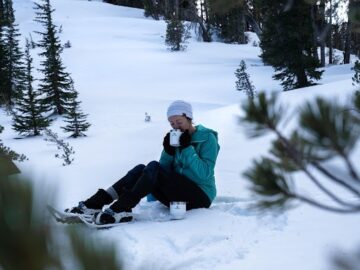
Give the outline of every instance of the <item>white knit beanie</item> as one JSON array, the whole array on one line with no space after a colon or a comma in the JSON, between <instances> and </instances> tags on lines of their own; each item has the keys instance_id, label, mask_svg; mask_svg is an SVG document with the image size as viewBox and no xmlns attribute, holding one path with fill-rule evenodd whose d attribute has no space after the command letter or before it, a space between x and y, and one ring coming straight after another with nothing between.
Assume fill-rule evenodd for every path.
<instances>
[{"instance_id":1,"label":"white knit beanie","mask_svg":"<svg viewBox=\"0 0 360 270\"><path fill-rule=\"evenodd\" d=\"M167 116L169 119L169 117L177 115L177 116L181 116L185 115L187 117L191 119L193 119L192 107L190 103L181 100L177 100L173 102L172 102L168 108L167 112Z\"/></svg>"}]
</instances>

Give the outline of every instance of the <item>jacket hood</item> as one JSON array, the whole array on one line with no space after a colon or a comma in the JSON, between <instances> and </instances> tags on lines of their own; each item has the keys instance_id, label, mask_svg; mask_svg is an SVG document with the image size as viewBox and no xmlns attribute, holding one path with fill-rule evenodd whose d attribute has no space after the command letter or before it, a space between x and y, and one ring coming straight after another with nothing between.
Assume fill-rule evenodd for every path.
<instances>
[{"instance_id":1,"label":"jacket hood","mask_svg":"<svg viewBox=\"0 0 360 270\"><path fill-rule=\"evenodd\" d=\"M202 142L207 140L209 135L209 134L213 133L218 141L218 133L215 131L211 129L205 127L201 125L198 125L194 127L196 127L196 131L192 134L192 142L196 143L197 142Z\"/></svg>"}]
</instances>

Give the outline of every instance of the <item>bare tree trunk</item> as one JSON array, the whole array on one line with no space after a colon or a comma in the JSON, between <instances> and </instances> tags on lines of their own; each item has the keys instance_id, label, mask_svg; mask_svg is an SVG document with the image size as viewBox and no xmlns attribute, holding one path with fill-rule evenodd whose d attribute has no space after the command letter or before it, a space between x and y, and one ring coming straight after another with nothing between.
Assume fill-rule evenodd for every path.
<instances>
[{"instance_id":1,"label":"bare tree trunk","mask_svg":"<svg viewBox=\"0 0 360 270\"><path fill-rule=\"evenodd\" d=\"M305 87L309 85L309 81L308 80L304 69L299 69L296 73L297 82L297 86L298 88Z\"/></svg>"},{"instance_id":2,"label":"bare tree trunk","mask_svg":"<svg viewBox=\"0 0 360 270\"><path fill-rule=\"evenodd\" d=\"M262 31L259 25L254 18L251 12L246 8L244 11L245 20L250 24L252 28L255 32L259 38L260 39L261 39Z\"/></svg>"},{"instance_id":3,"label":"bare tree trunk","mask_svg":"<svg viewBox=\"0 0 360 270\"><path fill-rule=\"evenodd\" d=\"M175 18L179 19L179 0L175 0L174 7L175 14Z\"/></svg>"},{"instance_id":4,"label":"bare tree trunk","mask_svg":"<svg viewBox=\"0 0 360 270\"><path fill-rule=\"evenodd\" d=\"M311 18L313 30L313 55L316 60L319 60L319 58L317 50L317 38L319 35L318 27L317 26L315 20L315 15L317 11L317 9L316 5L313 5L309 8L311 8L310 13L311 11Z\"/></svg>"},{"instance_id":5,"label":"bare tree trunk","mask_svg":"<svg viewBox=\"0 0 360 270\"><path fill-rule=\"evenodd\" d=\"M208 2L208 0L204 0L204 4L203 9L204 7L205 24L207 29L210 29L209 14L208 5L209 7Z\"/></svg>"},{"instance_id":6,"label":"bare tree trunk","mask_svg":"<svg viewBox=\"0 0 360 270\"><path fill-rule=\"evenodd\" d=\"M169 18L170 17L169 14L170 16L169 12L170 14L169 7L169 0L164 0L164 14L165 18Z\"/></svg>"},{"instance_id":7,"label":"bare tree trunk","mask_svg":"<svg viewBox=\"0 0 360 270\"><path fill-rule=\"evenodd\" d=\"M354 0L349 0L348 15L348 20L346 32L345 46L344 51L344 64L346 64L350 63L351 44L351 37L352 27L351 10L354 5Z\"/></svg>"},{"instance_id":8,"label":"bare tree trunk","mask_svg":"<svg viewBox=\"0 0 360 270\"><path fill-rule=\"evenodd\" d=\"M211 42L212 40L208 29L205 24L205 19L204 19L206 15L205 12L204 7L202 3L201 4L200 16L198 15L196 6L194 2L192 1L189 2L190 6L190 11L194 21L195 21L198 23L201 30L201 34L204 42Z\"/></svg>"},{"instance_id":9,"label":"bare tree trunk","mask_svg":"<svg viewBox=\"0 0 360 270\"><path fill-rule=\"evenodd\" d=\"M326 29L325 12L325 0L321 0L319 10L320 17L321 23L320 45L320 52L321 62L320 60L321 67L325 67L326 60L324 59L326 58L325 54L325 50L326 32L325 34Z\"/></svg>"},{"instance_id":10,"label":"bare tree trunk","mask_svg":"<svg viewBox=\"0 0 360 270\"><path fill-rule=\"evenodd\" d=\"M240 25L238 26L241 31L242 35L241 40L241 44L246 44L247 40L245 39L247 39L245 34L246 28L246 23L245 19L244 12L242 9L239 15L240 17Z\"/></svg>"},{"instance_id":11,"label":"bare tree trunk","mask_svg":"<svg viewBox=\"0 0 360 270\"><path fill-rule=\"evenodd\" d=\"M345 44L344 53L344 64L348 64L350 63L350 59L351 41L351 22L349 18L347 25L346 34Z\"/></svg>"},{"instance_id":12,"label":"bare tree trunk","mask_svg":"<svg viewBox=\"0 0 360 270\"><path fill-rule=\"evenodd\" d=\"M330 27L329 44L329 64L333 64L333 37L332 33L333 27L332 22L333 24L333 11L332 0L330 0L330 17L329 21Z\"/></svg>"},{"instance_id":13,"label":"bare tree trunk","mask_svg":"<svg viewBox=\"0 0 360 270\"><path fill-rule=\"evenodd\" d=\"M333 11L332 0L330 0L330 17L329 22L330 26L329 45L329 64L332 64L333 62L333 37L332 33L333 27L332 23L333 15Z\"/></svg>"},{"instance_id":14,"label":"bare tree trunk","mask_svg":"<svg viewBox=\"0 0 360 270\"><path fill-rule=\"evenodd\" d=\"M147 1L148 3L151 7L151 12L150 16L156 20L159 20L159 16L158 5L155 0L149 0Z\"/></svg>"}]
</instances>

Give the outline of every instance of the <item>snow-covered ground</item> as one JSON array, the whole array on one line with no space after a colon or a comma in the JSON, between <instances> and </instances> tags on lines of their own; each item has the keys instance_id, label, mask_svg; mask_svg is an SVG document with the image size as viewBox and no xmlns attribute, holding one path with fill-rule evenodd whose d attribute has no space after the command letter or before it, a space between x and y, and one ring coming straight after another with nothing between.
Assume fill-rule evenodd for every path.
<instances>
[{"instance_id":1,"label":"snow-covered ground","mask_svg":"<svg viewBox=\"0 0 360 270\"><path fill-rule=\"evenodd\" d=\"M61 160L55 158L58 149L40 137L15 140L18 135L11 130L11 118L1 111L0 124L6 128L1 137L7 146L28 156L29 161L18 164L23 173L32 175L39 186L57 193L57 205L60 209L75 205L80 200L86 198L100 187L106 188L138 163L146 163L160 157L163 136L170 128L166 118L166 108L174 99L185 99L193 104L195 121L218 131L221 148L216 168L218 195L211 208L189 211L185 220L169 222L157 222L150 220L166 210L160 204L143 201L134 211L147 219L104 231L89 231L89 234L97 234L118 244L119 256L123 259L126 269L234 269L261 270L265 269L320 270L330 269L329 258L336 249L347 251L360 245L360 215L338 215L322 211L303 205L280 215L269 213L260 215L246 208L251 199L245 180L241 173L249 167L252 159L266 152L270 141L269 137L253 140L247 139L237 119L240 114L239 103L246 96L235 90L234 72L242 58L246 61L251 78L258 91L281 91L280 83L272 79L273 71L271 67L263 65L259 57L260 49L251 45L228 45L220 43L200 43L194 37L190 40L187 51L174 53L168 51L164 44L165 22L143 17L143 10L114 6L97 1L75 0L53 0L55 23L63 27L62 42L71 41L72 48L65 49L62 56L68 72L72 74L82 105L83 111L89 114L88 120L92 125L86 138L68 139L60 128L63 122L60 117L51 128L72 145L76 152L74 164L66 167L61 166ZM343 100L354 90L351 84L351 65L327 66L320 85L289 92L281 92L281 101L290 108L317 95L332 96ZM31 33L34 39L38 38L32 31L42 29L34 21L33 0L13 0L17 18L22 33L25 38ZM36 65L40 62L35 48L32 52ZM145 112L151 114L152 122L144 122ZM301 184L306 188L310 188L304 178Z\"/></svg>"}]
</instances>

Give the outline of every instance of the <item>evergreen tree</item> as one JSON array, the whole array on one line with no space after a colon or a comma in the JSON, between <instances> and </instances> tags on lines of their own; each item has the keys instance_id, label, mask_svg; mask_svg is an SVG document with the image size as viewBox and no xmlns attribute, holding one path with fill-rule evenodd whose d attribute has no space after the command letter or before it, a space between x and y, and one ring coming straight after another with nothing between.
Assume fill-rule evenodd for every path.
<instances>
[{"instance_id":1,"label":"evergreen tree","mask_svg":"<svg viewBox=\"0 0 360 270\"><path fill-rule=\"evenodd\" d=\"M151 0L144 0L144 4L143 9L144 7L144 13L145 17L151 17L156 20L159 20L161 13L160 6L160 2L158 2Z\"/></svg>"},{"instance_id":2,"label":"evergreen tree","mask_svg":"<svg viewBox=\"0 0 360 270\"><path fill-rule=\"evenodd\" d=\"M4 4L3 0L0 0L0 105L8 103L6 101L5 81L6 83L6 57L5 59L6 52L6 48L4 36L5 18L4 8Z\"/></svg>"},{"instance_id":3,"label":"evergreen tree","mask_svg":"<svg viewBox=\"0 0 360 270\"><path fill-rule=\"evenodd\" d=\"M65 111L65 107L68 103L71 96L70 92L71 84L70 75L66 72L61 58L61 54L63 50L58 35L57 27L53 23L52 15L54 11L51 6L50 0L41 0L41 4L35 2L36 17L35 21L40 23L45 27L44 32L36 32L42 36L42 38L38 44L39 47L43 48L43 52L39 54L46 59L41 62L41 71L44 75L39 86L39 90L46 95L45 96L43 103L49 111L53 109L55 113L62 115Z\"/></svg>"},{"instance_id":4,"label":"evergreen tree","mask_svg":"<svg viewBox=\"0 0 360 270\"><path fill-rule=\"evenodd\" d=\"M212 27L219 31L221 37L227 42L246 43L246 37L244 33L249 27L261 38L263 22L263 18L265 13L266 7L264 9L262 2L263 0L212 0L201 0L201 6L205 8L204 12L206 17L209 18Z\"/></svg>"},{"instance_id":5,"label":"evergreen tree","mask_svg":"<svg viewBox=\"0 0 360 270\"><path fill-rule=\"evenodd\" d=\"M246 64L244 60L241 60L239 67L236 71L235 74L238 80L236 82L236 89L239 91L245 91L245 92L249 98L253 99L255 94L255 88L252 82L248 73L247 74L247 69Z\"/></svg>"},{"instance_id":6,"label":"evergreen tree","mask_svg":"<svg viewBox=\"0 0 360 270\"><path fill-rule=\"evenodd\" d=\"M4 16L5 18L4 10L5 12L4 4L4 0L0 0L0 26L3 26L4 24Z\"/></svg>"},{"instance_id":7,"label":"evergreen tree","mask_svg":"<svg viewBox=\"0 0 360 270\"><path fill-rule=\"evenodd\" d=\"M178 19L176 15L174 15L170 20L166 20L167 25L165 42L167 46L169 46L170 50L172 51L176 51L185 50L186 46L185 44L187 39L190 37L188 31L183 22Z\"/></svg>"},{"instance_id":8,"label":"evergreen tree","mask_svg":"<svg viewBox=\"0 0 360 270\"><path fill-rule=\"evenodd\" d=\"M352 76L353 85L356 86L360 86L360 62L358 59L355 63L353 68L351 69L355 71L355 73L353 77Z\"/></svg>"},{"instance_id":9,"label":"evergreen tree","mask_svg":"<svg viewBox=\"0 0 360 270\"><path fill-rule=\"evenodd\" d=\"M303 0L297 1L280 0L268 1L265 0L261 2L266 8L267 12L265 18L261 42L262 53L261 56L264 62L273 66L276 72L273 77L278 80L281 80L285 91L296 88L304 87L314 84L313 80L319 80L323 71L318 71L319 63L317 59L313 57L312 53L313 43L313 29L311 19L310 5Z\"/></svg>"},{"instance_id":10,"label":"evergreen tree","mask_svg":"<svg viewBox=\"0 0 360 270\"><path fill-rule=\"evenodd\" d=\"M211 42L212 40L212 33L213 35L212 27L210 23L209 8L209 0L204 0L199 3L194 0L190 0L192 1L187 1L187 20L191 21L196 23L196 30L198 38L200 38L205 42Z\"/></svg>"},{"instance_id":11,"label":"evergreen tree","mask_svg":"<svg viewBox=\"0 0 360 270\"><path fill-rule=\"evenodd\" d=\"M245 20L243 7L236 7L231 9L226 12L222 10L218 11L212 10L211 5L214 1L210 1L210 10L211 14L210 22L212 26L216 29L219 35L225 43L233 43L244 44L246 43L245 30Z\"/></svg>"},{"instance_id":12,"label":"evergreen tree","mask_svg":"<svg viewBox=\"0 0 360 270\"><path fill-rule=\"evenodd\" d=\"M6 165L9 164L8 161L3 161L6 159L12 161L10 160L15 160L20 162L24 161L28 159L25 155L16 153L8 147L4 145L1 139L0 140L0 160L3 159L0 163L0 168L2 168L2 166L7 167L12 167ZM3 132L4 128L4 127L0 125L0 134ZM0 169L0 177L2 172Z\"/></svg>"},{"instance_id":13,"label":"evergreen tree","mask_svg":"<svg viewBox=\"0 0 360 270\"><path fill-rule=\"evenodd\" d=\"M87 136L83 133L90 127L90 124L86 121L86 117L87 115L82 113L80 109L80 106L81 102L77 100L78 98L78 94L74 87L73 80L71 84L72 94L71 99L69 103L66 107L66 113L64 117L65 118L64 122L69 123L64 127L61 128L65 130L65 132L70 132L72 133L71 137L78 138L76 137L83 136Z\"/></svg>"},{"instance_id":14,"label":"evergreen tree","mask_svg":"<svg viewBox=\"0 0 360 270\"><path fill-rule=\"evenodd\" d=\"M32 59L30 55L30 44L28 40L26 40L25 58L26 64L26 76L23 82L23 93L17 101L14 112L13 117L13 129L21 134L34 135L34 136L39 135L41 130L42 130L49 126L50 121L43 116L44 110L39 93L33 89L32 85L34 80L32 76Z\"/></svg>"},{"instance_id":15,"label":"evergreen tree","mask_svg":"<svg viewBox=\"0 0 360 270\"><path fill-rule=\"evenodd\" d=\"M36 44L33 39L31 33L29 35L30 48L33 49L37 48L36 47Z\"/></svg>"},{"instance_id":16,"label":"evergreen tree","mask_svg":"<svg viewBox=\"0 0 360 270\"><path fill-rule=\"evenodd\" d=\"M20 36L17 23L15 25L15 20L13 7L12 0L5 0L6 13L7 19L7 26L5 26L4 37L4 42L6 47L5 60L5 83L4 81L5 99L6 101L11 107L14 103L16 98L18 98L21 91L21 87L20 83L23 79L24 74L24 70L22 61L23 55L20 48L18 38Z\"/></svg>"},{"instance_id":17,"label":"evergreen tree","mask_svg":"<svg viewBox=\"0 0 360 270\"><path fill-rule=\"evenodd\" d=\"M4 0L1 2L3 2L2 6L3 8L3 14L4 22L3 22L5 26L9 26L11 24L12 16L13 18L13 13L12 8L13 10L12 4L12 0Z\"/></svg>"},{"instance_id":18,"label":"evergreen tree","mask_svg":"<svg viewBox=\"0 0 360 270\"><path fill-rule=\"evenodd\" d=\"M117 5L131 7L139 8L143 8L144 6L143 0L103 0L103 2L104 2Z\"/></svg>"}]
</instances>

